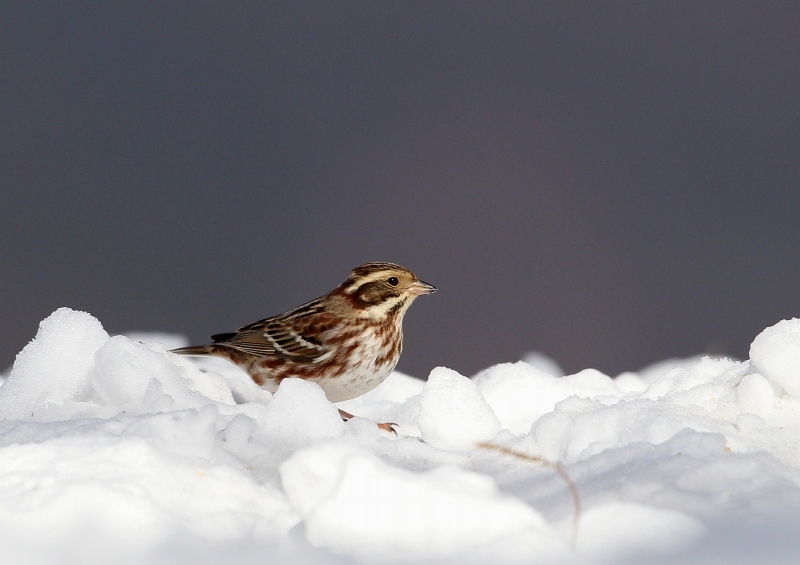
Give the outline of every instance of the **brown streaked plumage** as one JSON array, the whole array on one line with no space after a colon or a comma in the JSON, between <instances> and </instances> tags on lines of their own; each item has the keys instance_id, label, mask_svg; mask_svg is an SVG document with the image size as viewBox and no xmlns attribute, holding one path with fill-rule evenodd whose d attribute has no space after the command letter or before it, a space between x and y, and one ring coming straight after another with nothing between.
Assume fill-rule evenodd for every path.
<instances>
[{"instance_id":1,"label":"brown streaked plumage","mask_svg":"<svg viewBox=\"0 0 800 565\"><path fill-rule=\"evenodd\" d=\"M368 263L355 268L344 282L328 294L306 303L284 314L263 319L240 328L235 332L212 335L212 344L177 349L172 352L187 355L211 355L223 357L245 370L258 385L274 393L284 378L295 377L318 382L331 402L347 400L368 392L381 383L395 367L402 351L402 320L409 306L417 296L435 292L436 288L420 280L409 270L393 263ZM384 429L392 430L391 424L378 424ZM340 410L345 420L353 416Z\"/></svg>"}]
</instances>

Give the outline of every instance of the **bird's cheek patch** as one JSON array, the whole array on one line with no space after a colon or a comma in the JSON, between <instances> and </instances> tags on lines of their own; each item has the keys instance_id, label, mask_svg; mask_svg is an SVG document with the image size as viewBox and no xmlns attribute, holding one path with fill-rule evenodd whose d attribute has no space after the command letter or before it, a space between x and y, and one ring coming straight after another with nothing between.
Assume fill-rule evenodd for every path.
<instances>
[{"instance_id":1,"label":"bird's cheek patch","mask_svg":"<svg viewBox=\"0 0 800 565\"><path fill-rule=\"evenodd\" d=\"M359 300L369 305L376 304L385 299L383 290L378 283L365 283L357 292L357 296Z\"/></svg>"}]
</instances>

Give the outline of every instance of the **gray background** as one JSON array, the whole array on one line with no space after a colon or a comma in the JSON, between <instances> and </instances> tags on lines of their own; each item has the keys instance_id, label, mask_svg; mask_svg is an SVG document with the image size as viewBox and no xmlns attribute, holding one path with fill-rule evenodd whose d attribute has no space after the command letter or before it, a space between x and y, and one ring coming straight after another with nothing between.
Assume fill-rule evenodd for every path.
<instances>
[{"instance_id":1,"label":"gray background","mask_svg":"<svg viewBox=\"0 0 800 565\"><path fill-rule=\"evenodd\" d=\"M290 308L332 289L360 262L398 261L441 290L417 301L406 319L406 349L399 368L421 377L440 364L468 374L535 349L553 356L571 372L590 365L611 374L669 357L711 351L746 357L749 342L763 327L799 313L800 2L296 2L281 3L3 2L0 8L0 248L2 312L0 366L9 366L46 314L63 305L92 312L109 331L150 330L185 333L195 341Z\"/></svg>"}]
</instances>

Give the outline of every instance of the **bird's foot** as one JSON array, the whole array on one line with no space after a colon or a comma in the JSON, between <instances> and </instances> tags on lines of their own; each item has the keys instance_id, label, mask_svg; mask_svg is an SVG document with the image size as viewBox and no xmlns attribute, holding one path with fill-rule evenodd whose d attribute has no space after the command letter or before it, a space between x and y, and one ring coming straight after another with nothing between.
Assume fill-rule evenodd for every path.
<instances>
[{"instance_id":1,"label":"bird's foot","mask_svg":"<svg viewBox=\"0 0 800 565\"><path fill-rule=\"evenodd\" d=\"M386 422L388 423L377 423L377 426L382 430L392 433L396 436L398 435L396 428L398 424L394 423Z\"/></svg>"},{"instance_id":2,"label":"bird's foot","mask_svg":"<svg viewBox=\"0 0 800 565\"><path fill-rule=\"evenodd\" d=\"M397 430L394 428L398 425L395 423L376 423L379 428L384 431L392 433L397 436ZM354 417L354 415L340 409L339 410L340 415L344 421L347 421Z\"/></svg>"}]
</instances>

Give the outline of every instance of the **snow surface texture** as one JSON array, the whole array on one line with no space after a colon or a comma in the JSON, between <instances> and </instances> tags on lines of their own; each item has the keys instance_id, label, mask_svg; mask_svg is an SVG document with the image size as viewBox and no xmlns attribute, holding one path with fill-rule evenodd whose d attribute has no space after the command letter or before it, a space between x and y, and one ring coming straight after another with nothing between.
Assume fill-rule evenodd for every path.
<instances>
[{"instance_id":1,"label":"snow surface texture","mask_svg":"<svg viewBox=\"0 0 800 565\"><path fill-rule=\"evenodd\" d=\"M395 373L375 391L340 406L360 416L344 424L317 385L290 378L272 395L256 387L243 372L222 360L193 360L166 352L185 343L180 337L151 334L110 337L92 315L62 308L42 322L36 338L22 350L0 391L0 551L3 563L183 563L197 565L225 562L249 563L797 563L800 552L800 320L782 321L754 338L750 361L704 358L670 361L612 379L590 368L569 377L542 355L529 355L526 362L496 365L469 379L447 368L435 368L426 382ZM576 548L571 547L574 506L567 484L550 468L475 445L486 441L562 464L579 490L582 506ZM372 420L397 422L398 437L379 431Z\"/></svg>"}]
</instances>

